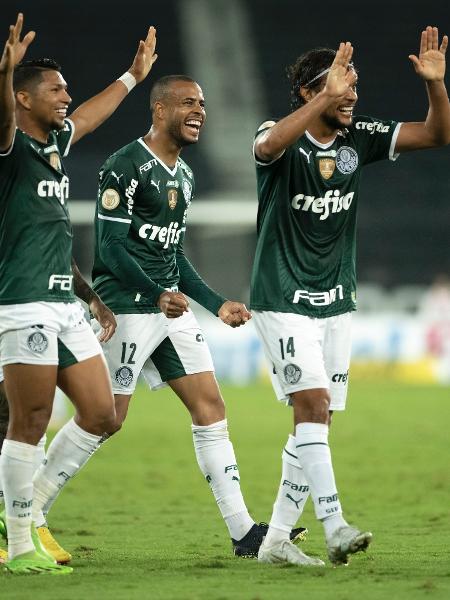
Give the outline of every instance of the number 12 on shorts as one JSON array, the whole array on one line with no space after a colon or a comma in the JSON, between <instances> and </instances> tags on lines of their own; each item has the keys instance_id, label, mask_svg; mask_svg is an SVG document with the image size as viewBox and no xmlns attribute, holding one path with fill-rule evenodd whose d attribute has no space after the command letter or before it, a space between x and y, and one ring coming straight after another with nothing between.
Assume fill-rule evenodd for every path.
<instances>
[{"instance_id":1,"label":"number 12 on shorts","mask_svg":"<svg viewBox=\"0 0 450 600\"><path fill-rule=\"evenodd\" d=\"M295 356L295 352L294 339L293 337L289 337L286 342L286 340L282 338L279 339L280 349L281 358L284 360L286 356L286 354L290 354L291 358Z\"/></svg>"},{"instance_id":2,"label":"number 12 on shorts","mask_svg":"<svg viewBox=\"0 0 450 600\"><path fill-rule=\"evenodd\" d=\"M133 358L137 347L135 343L130 343L129 346L129 351L128 360L126 360L128 345L126 342L122 342L122 346L121 363L124 364L135 364L135 360L134 362Z\"/></svg>"}]
</instances>

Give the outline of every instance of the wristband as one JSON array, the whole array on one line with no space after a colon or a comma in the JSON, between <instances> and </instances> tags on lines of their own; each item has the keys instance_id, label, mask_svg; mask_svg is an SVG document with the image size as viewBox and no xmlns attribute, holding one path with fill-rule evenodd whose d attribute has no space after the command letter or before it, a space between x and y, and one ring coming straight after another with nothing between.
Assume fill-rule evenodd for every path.
<instances>
[{"instance_id":1,"label":"wristband","mask_svg":"<svg viewBox=\"0 0 450 600\"><path fill-rule=\"evenodd\" d=\"M137 83L136 79L131 73L127 71L121 76L117 79L117 81L121 81L127 88L128 92L129 92L135 87Z\"/></svg>"}]
</instances>

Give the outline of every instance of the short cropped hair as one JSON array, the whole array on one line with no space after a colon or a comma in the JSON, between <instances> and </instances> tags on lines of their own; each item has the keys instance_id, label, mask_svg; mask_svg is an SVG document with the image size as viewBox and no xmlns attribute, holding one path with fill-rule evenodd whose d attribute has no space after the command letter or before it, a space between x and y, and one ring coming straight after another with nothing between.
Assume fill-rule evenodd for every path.
<instances>
[{"instance_id":1,"label":"short cropped hair","mask_svg":"<svg viewBox=\"0 0 450 600\"><path fill-rule=\"evenodd\" d=\"M25 89L30 89L39 84L42 80L42 73L47 70L61 71L61 67L54 59L44 58L40 59L36 59L24 61L17 64L14 70L13 79L13 88L15 92Z\"/></svg>"},{"instance_id":2,"label":"short cropped hair","mask_svg":"<svg viewBox=\"0 0 450 600\"><path fill-rule=\"evenodd\" d=\"M150 95L150 105L152 112L155 103L159 101L164 100L170 93L170 88L172 83L179 81L183 81L193 83L197 83L193 79L187 76L183 75L169 75L163 77L156 81L151 90Z\"/></svg>"},{"instance_id":3,"label":"short cropped hair","mask_svg":"<svg viewBox=\"0 0 450 600\"><path fill-rule=\"evenodd\" d=\"M326 74L319 78L315 79L319 74L330 67L334 60L336 54L335 50L328 48L318 48L307 51L298 58L294 64L287 67L286 72L291 85L290 95L291 103L291 110L295 111L301 106L305 104L305 100L301 97L300 90L301 87L307 87L310 89L314 89L322 84L323 78ZM310 81L312 85L307 85Z\"/></svg>"}]
</instances>

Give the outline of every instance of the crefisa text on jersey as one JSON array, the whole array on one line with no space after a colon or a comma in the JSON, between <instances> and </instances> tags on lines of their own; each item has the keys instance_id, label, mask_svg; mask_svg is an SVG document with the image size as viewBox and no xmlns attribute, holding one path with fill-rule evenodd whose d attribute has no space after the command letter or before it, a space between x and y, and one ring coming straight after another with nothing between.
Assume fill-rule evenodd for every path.
<instances>
[{"instance_id":1,"label":"crefisa text on jersey","mask_svg":"<svg viewBox=\"0 0 450 600\"><path fill-rule=\"evenodd\" d=\"M69 194L69 180L67 176L63 176L60 183L54 180L41 180L38 184L37 189L37 193L39 197L54 197L58 198L61 204L63 205Z\"/></svg>"},{"instance_id":2,"label":"crefisa text on jersey","mask_svg":"<svg viewBox=\"0 0 450 600\"><path fill-rule=\"evenodd\" d=\"M310 210L314 213L320 214L319 220L324 220L328 218L331 213L337 213L343 210L348 211L351 205L354 196L354 192L350 192L340 197L340 190L328 190L323 197L317 197L309 195L297 194L291 199L291 206L296 210L308 211ZM332 205L331 210L330 209L330 204Z\"/></svg>"}]
</instances>

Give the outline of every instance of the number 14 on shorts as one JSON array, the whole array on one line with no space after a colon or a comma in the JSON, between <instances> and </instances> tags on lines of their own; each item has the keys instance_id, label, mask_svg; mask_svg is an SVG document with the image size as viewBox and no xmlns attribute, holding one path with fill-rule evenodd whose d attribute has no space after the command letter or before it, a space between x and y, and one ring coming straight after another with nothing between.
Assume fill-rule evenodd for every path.
<instances>
[{"instance_id":1,"label":"number 14 on shorts","mask_svg":"<svg viewBox=\"0 0 450 600\"><path fill-rule=\"evenodd\" d=\"M290 336L287 340L283 338L279 338L280 349L281 359L282 357L283 361L288 353L291 357L295 357L295 351L294 338Z\"/></svg>"}]
</instances>

